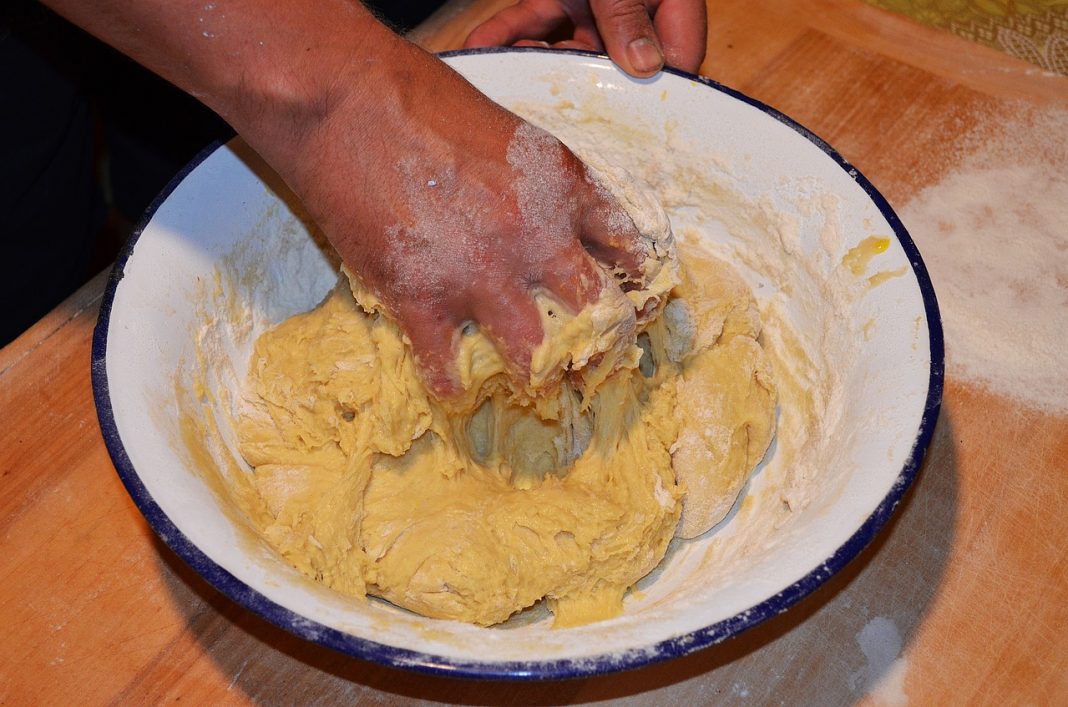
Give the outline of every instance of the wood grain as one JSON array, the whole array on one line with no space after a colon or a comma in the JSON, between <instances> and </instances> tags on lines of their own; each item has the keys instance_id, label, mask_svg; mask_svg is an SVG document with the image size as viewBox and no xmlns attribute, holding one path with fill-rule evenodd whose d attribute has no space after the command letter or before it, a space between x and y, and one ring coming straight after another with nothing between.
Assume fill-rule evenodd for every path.
<instances>
[{"instance_id":1,"label":"wood grain","mask_svg":"<svg viewBox=\"0 0 1068 707\"><path fill-rule=\"evenodd\" d=\"M124 490L108 459L97 425L89 379L90 340L104 281L98 277L0 353L0 602L6 640L0 643L0 704L149 703L176 701L210 704L378 703L552 704L609 699L642 705L779 702L809 704L892 703L903 697L916 704L1005 703L1051 704L1068 702L1068 542L1068 418L1035 411L952 378L947 383L943 414L920 478L887 530L855 562L797 607L727 643L666 664L603 678L540 684L485 683L419 676L355 660L303 642L246 612L213 590L154 538ZM719 0L712 5L706 73L780 108L831 142L897 204L953 170L960 160L963 134L1033 105L1068 104L1068 84L999 53L851 0L751 1ZM459 45L469 29L502 2L452 2L417 34L419 41L435 50Z\"/></svg>"}]
</instances>

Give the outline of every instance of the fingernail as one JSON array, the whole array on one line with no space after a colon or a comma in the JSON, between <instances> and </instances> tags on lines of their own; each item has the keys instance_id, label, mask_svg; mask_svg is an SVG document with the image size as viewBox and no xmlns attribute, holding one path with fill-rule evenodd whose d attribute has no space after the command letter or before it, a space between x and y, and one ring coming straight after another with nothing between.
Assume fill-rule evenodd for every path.
<instances>
[{"instance_id":1,"label":"fingernail","mask_svg":"<svg viewBox=\"0 0 1068 707\"><path fill-rule=\"evenodd\" d=\"M642 73L653 73L662 68L664 60L660 50L649 38L639 38L630 43L627 50L629 59L635 71Z\"/></svg>"}]
</instances>

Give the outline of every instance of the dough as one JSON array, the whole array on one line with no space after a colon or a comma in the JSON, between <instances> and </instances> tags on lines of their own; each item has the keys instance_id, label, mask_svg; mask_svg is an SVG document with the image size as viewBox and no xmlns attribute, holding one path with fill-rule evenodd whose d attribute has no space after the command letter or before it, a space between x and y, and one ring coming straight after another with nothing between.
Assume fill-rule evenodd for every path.
<instances>
[{"instance_id":1,"label":"dough","mask_svg":"<svg viewBox=\"0 0 1068 707\"><path fill-rule=\"evenodd\" d=\"M679 348L659 354L682 364L673 370L677 394L674 416L678 431L670 449L676 480L686 487L681 520L675 534L682 538L694 538L704 533L727 516L754 467L762 460L774 435L776 394L770 361L757 341L761 328L759 314L746 284L727 265L696 249L687 252L687 269L692 273L678 289L679 296L669 302L664 314L669 330L668 345Z\"/></svg>"},{"instance_id":2,"label":"dough","mask_svg":"<svg viewBox=\"0 0 1068 707\"><path fill-rule=\"evenodd\" d=\"M766 357L758 342L759 319L747 288L727 265L692 248L683 250L677 269L667 222L637 217L630 202L627 207L649 241L646 278L639 289L571 316L548 297L538 298L548 335L536 354L530 382L516 388L491 343L478 333L463 337L459 362L468 395L458 403L443 404L425 393L403 334L359 283L338 287L318 308L283 322L256 341L238 433L241 453L254 468L233 497L264 538L304 574L348 595L374 594L423 615L491 625L545 598L559 626L572 626L619 615L626 591L660 562L673 535L698 535L724 516L771 439L776 399Z\"/></svg>"}]
</instances>

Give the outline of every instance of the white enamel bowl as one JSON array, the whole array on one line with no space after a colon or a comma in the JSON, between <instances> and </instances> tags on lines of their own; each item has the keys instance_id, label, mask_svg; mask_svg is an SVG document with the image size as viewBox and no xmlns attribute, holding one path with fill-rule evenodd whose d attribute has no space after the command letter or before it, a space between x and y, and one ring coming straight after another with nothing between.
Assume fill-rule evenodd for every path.
<instances>
[{"instance_id":1,"label":"white enamel bowl","mask_svg":"<svg viewBox=\"0 0 1068 707\"><path fill-rule=\"evenodd\" d=\"M627 600L622 617L584 627L553 631L544 611L527 612L504 626L490 629L420 617L379 600L355 601L308 582L250 534L206 482L182 436L174 390L200 366L220 405L227 405L246 368L252 339L263 327L316 305L336 280L336 267L277 193L277 181L237 143L204 152L160 197L117 264L109 284L94 339L92 374L101 427L116 469L136 503L162 540L221 592L264 618L310 641L362 658L401 667L460 676L545 679L616 671L686 654L734 635L796 604L858 554L886 522L914 478L932 433L941 397L942 339L934 293L916 248L886 202L870 183L821 140L777 112L743 95L702 79L672 71L642 82L628 79L601 56L534 50L491 50L450 54L445 59L490 96L506 104L592 105L605 117L668 132L686 148L672 152L698 170L706 167L737 181L740 193L763 195L788 209L790 194L828 193L840 243L828 245L827 216L799 210L792 234L777 233L790 263L820 258L828 262L872 233L887 234L892 242L879 261L897 275L825 320L857 335L850 360L828 359L841 370L837 413L810 439L812 458L829 460L794 492L806 500L780 529L742 552L723 551L762 515L744 512L701 538L674 546L660 568ZM786 288L755 266L743 270L762 304L777 298L802 334L820 307L818 288ZM784 477L773 472L783 448L776 444L746 493L757 498ZM217 416L223 441L215 463L224 463L233 439L224 416ZM710 228L709 240L730 245L730 228ZM734 559L709 563L713 551ZM197 360L197 346L213 355ZM698 202L679 212L701 210Z\"/></svg>"}]
</instances>

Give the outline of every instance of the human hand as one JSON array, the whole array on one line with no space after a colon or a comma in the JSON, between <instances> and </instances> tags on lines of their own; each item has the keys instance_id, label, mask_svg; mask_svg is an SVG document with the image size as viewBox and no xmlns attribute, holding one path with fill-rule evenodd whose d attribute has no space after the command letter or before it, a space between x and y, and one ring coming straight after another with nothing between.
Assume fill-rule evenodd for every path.
<instances>
[{"instance_id":1,"label":"human hand","mask_svg":"<svg viewBox=\"0 0 1068 707\"><path fill-rule=\"evenodd\" d=\"M570 38L550 45L556 48L575 48L607 52L616 64L635 77L649 77L666 65L696 73L704 59L706 44L707 12L704 0L521 0L515 4L502 10L474 29L465 41L465 47L502 46L550 46L545 39L569 23L573 28Z\"/></svg>"},{"instance_id":2,"label":"human hand","mask_svg":"<svg viewBox=\"0 0 1068 707\"><path fill-rule=\"evenodd\" d=\"M349 267L380 300L409 336L418 364L431 390L443 397L460 392L455 360L461 326L472 321L495 343L516 376L528 377L533 349L542 341L541 321L533 296L543 291L576 312L607 290L640 279L645 254L633 222L620 205L591 179L584 165L562 144L493 103L443 63L395 35L360 4L344 0L231 0L220 13L196 0L45 0L49 6L198 98L224 118L274 168L299 197ZM661 26L669 5L691 0L662 0L654 20ZM624 276L618 281L594 261L595 257Z\"/></svg>"},{"instance_id":3,"label":"human hand","mask_svg":"<svg viewBox=\"0 0 1068 707\"><path fill-rule=\"evenodd\" d=\"M409 337L419 367L430 389L443 398L460 393L455 359L463 326L472 321L493 341L519 379L528 377L533 349L543 340L541 320L534 299L535 292L546 292L575 313L620 283L595 262L594 258L619 269L623 278L639 279L643 256L634 224L613 197L590 178L585 166L558 140L496 105L438 60L405 43L390 60L373 105L357 92L336 94L329 109L303 137L269 159L298 194L348 266L379 299ZM278 146L261 142L256 148L263 154ZM403 76L403 84L390 85L391 75Z\"/></svg>"}]
</instances>

